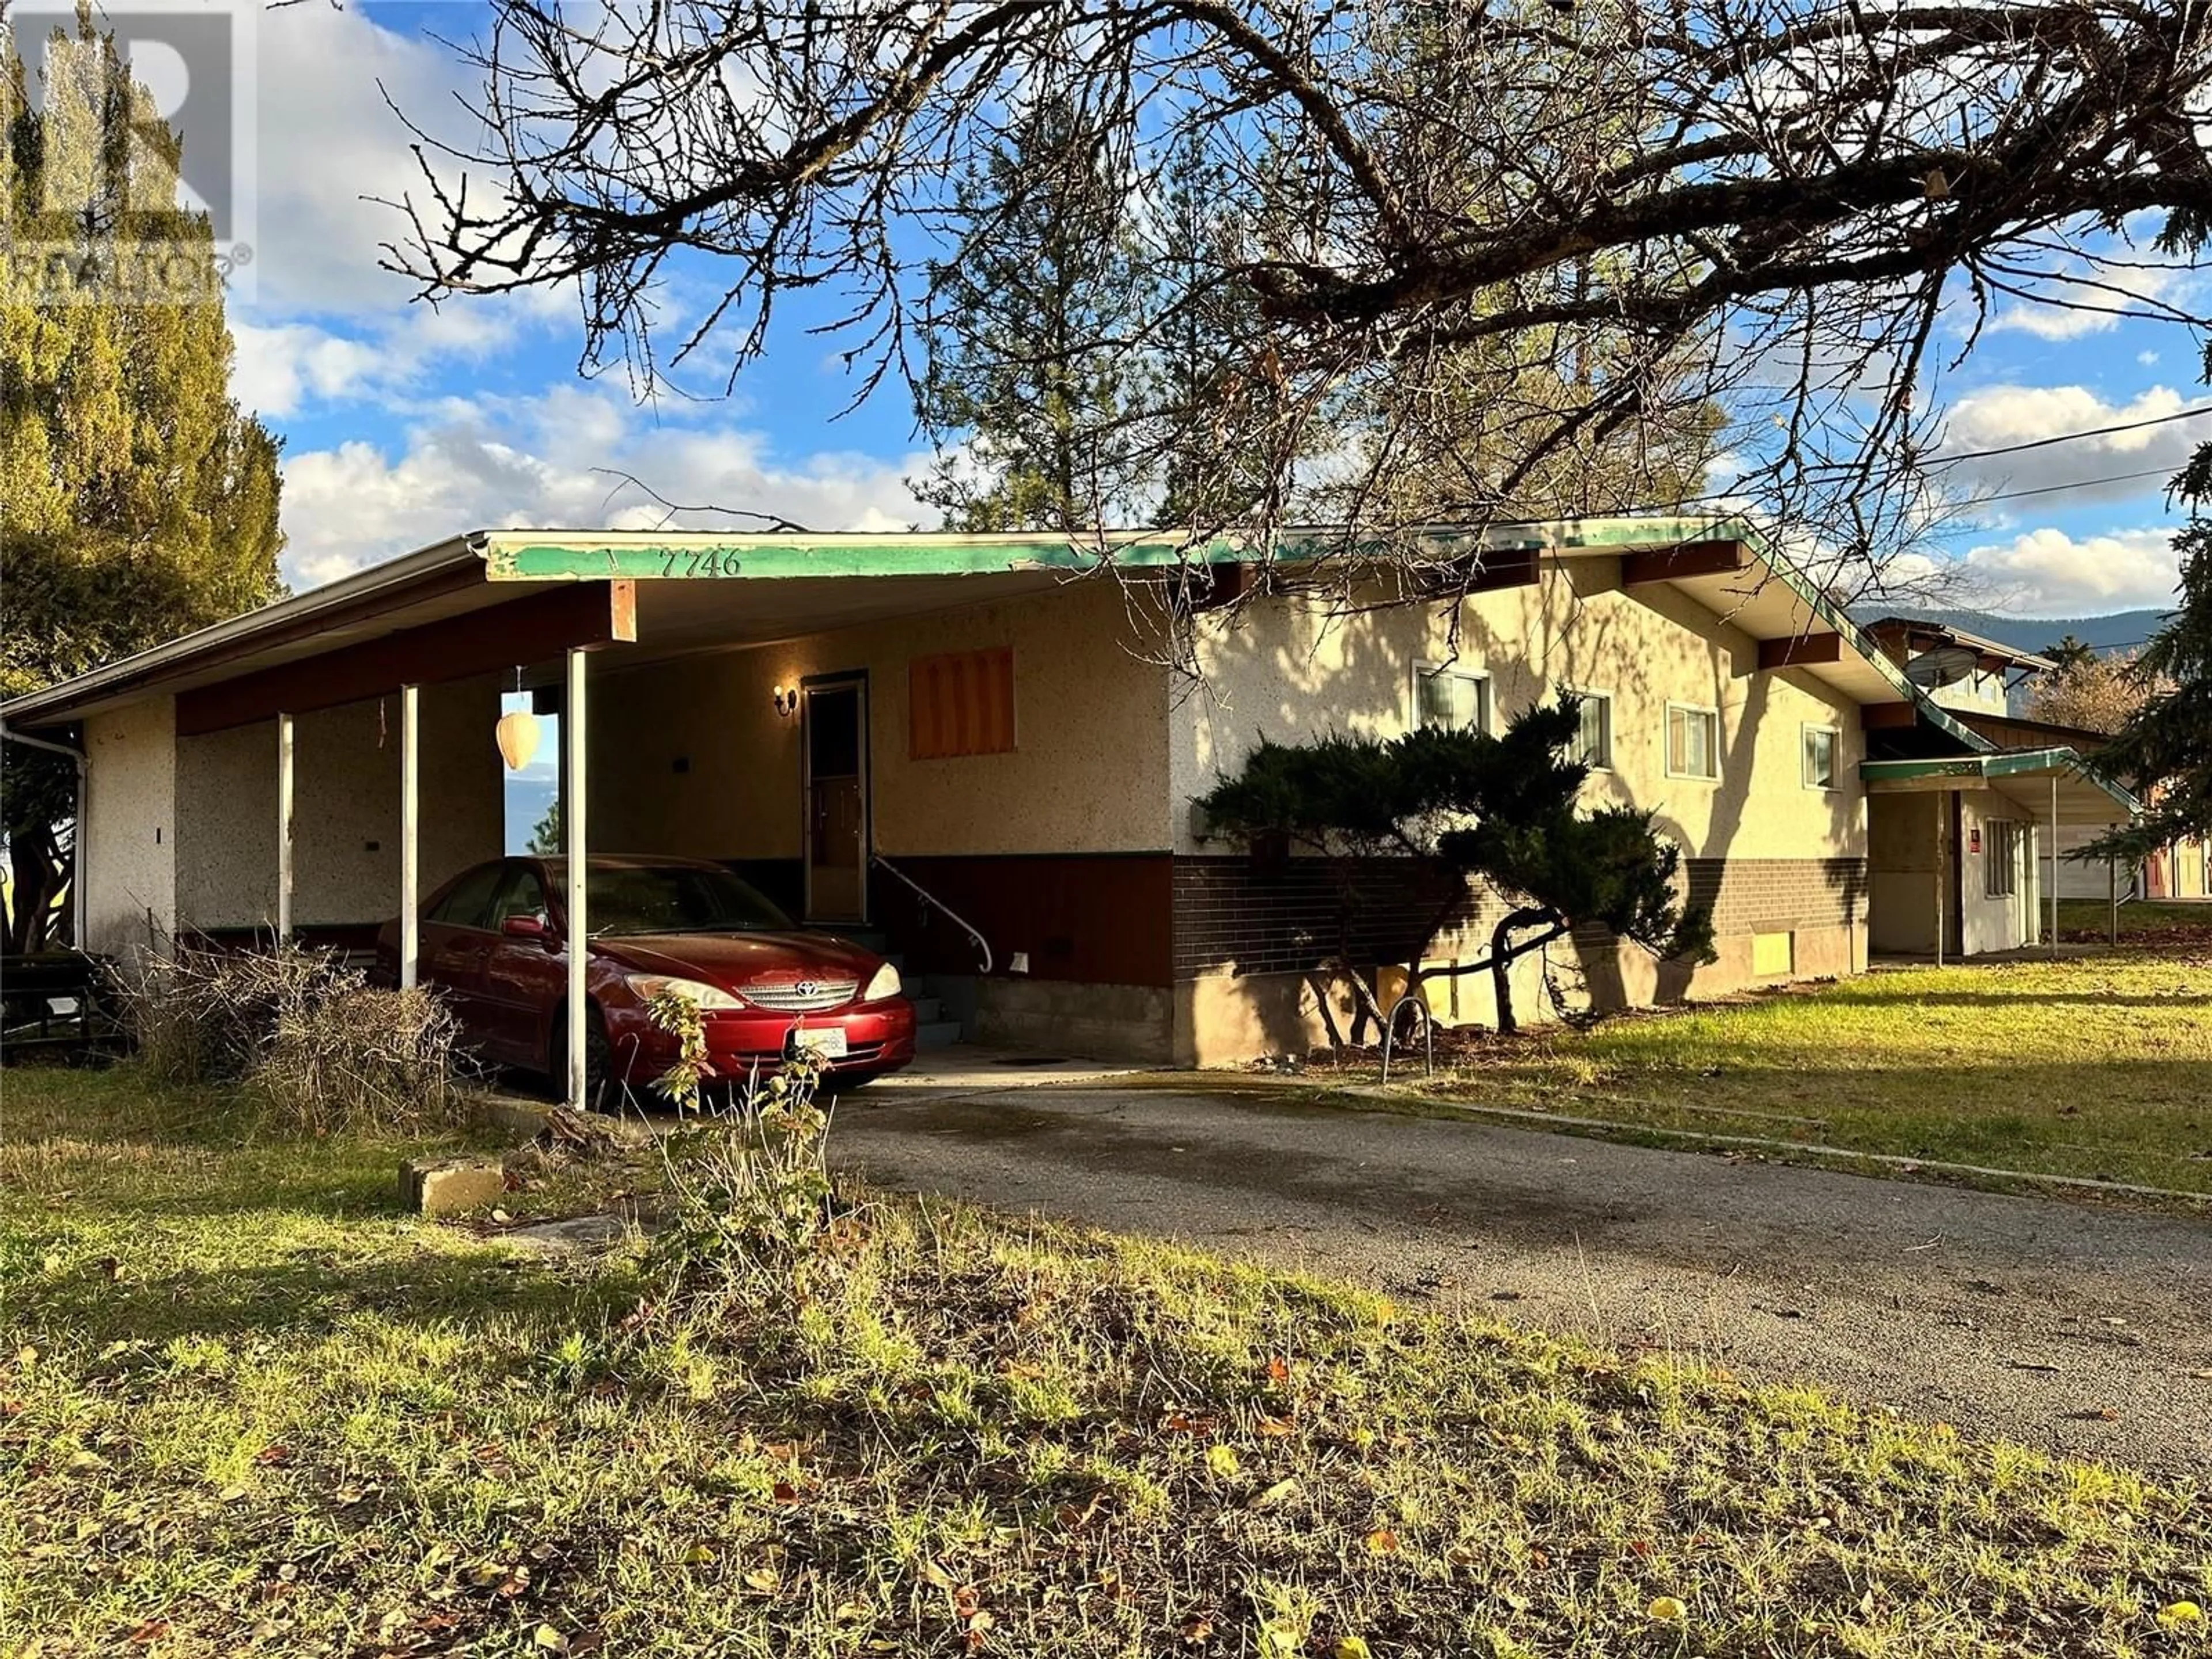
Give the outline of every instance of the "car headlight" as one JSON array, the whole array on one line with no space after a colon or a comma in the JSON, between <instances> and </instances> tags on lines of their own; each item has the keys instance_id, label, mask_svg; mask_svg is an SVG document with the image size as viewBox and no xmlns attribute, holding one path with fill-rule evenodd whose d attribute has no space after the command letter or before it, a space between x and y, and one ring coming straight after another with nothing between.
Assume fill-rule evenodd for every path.
<instances>
[{"instance_id":1,"label":"car headlight","mask_svg":"<svg viewBox=\"0 0 2212 1659\"><path fill-rule=\"evenodd\" d=\"M641 1000L647 1000L665 994L683 997L702 1011L740 1009L745 1006L742 1000L726 990L708 983L675 976L647 974L625 975L625 982Z\"/></svg>"},{"instance_id":2,"label":"car headlight","mask_svg":"<svg viewBox=\"0 0 2212 1659\"><path fill-rule=\"evenodd\" d=\"M874 1001L898 995L902 988L901 977L896 967L886 961L869 981L863 994L862 1001Z\"/></svg>"}]
</instances>

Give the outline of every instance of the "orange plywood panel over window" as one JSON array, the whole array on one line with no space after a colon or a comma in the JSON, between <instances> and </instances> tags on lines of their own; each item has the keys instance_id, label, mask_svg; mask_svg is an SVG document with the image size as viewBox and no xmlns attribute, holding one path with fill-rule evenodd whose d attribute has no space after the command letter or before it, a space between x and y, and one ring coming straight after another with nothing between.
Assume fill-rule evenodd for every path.
<instances>
[{"instance_id":1,"label":"orange plywood panel over window","mask_svg":"<svg viewBox=\"0 0 2212 1659\"><path fill-rule=\"evenodd\" d=\"M910 758L920 760L1010 752L1016 748L1013 648L1001 647L913 659L909 665Z\"/></svg>"}]
</instances>

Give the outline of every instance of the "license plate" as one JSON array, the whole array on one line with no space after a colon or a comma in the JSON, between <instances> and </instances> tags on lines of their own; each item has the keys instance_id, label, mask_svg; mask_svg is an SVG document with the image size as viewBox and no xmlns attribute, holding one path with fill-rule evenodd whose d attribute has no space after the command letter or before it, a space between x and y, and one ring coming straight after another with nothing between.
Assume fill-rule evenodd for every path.
<instances>
[{"instance_id":1,"label":"license plate","mask_svg":"<svg viewBox=\"0 0 2212 1659\"><path fill-rule=\"evenodd\" d=\"M836 1059L845 1057L848 1051L846 1033L841 1029L802 1030L793 1032L794 1045L799 1048L817 1053L826 1058Z\"/></svg>"}]
</instances>

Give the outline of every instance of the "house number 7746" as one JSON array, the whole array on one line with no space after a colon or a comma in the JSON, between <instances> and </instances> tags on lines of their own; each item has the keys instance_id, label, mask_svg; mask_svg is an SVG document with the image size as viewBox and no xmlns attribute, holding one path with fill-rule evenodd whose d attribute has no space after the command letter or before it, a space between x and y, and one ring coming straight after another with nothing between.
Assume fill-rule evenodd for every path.
<instances>
[{"instance_id":1,"label":"house number 7746","mask_svg":"<svg viewBox=\"0 0 2212 1659\"><path fill-rule=\"evenodd\" d=\"M690 550L670 550L664 556L663 577L735 577L740 574L740 562L734 550L708 549Z\"/></svg>"}]
</instances>

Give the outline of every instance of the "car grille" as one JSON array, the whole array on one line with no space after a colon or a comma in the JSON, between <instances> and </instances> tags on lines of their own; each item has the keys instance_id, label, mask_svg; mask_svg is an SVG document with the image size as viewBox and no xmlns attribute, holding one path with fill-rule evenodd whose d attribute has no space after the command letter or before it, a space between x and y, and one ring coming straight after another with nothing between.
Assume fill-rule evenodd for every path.
<instances>
[{"instance_id":1,"label":"car grille","mask_svg":"<svg viewBox=\"0 0 2212 1659\"><path fill-rule=\"evenodd\" d=\"M842 1006L852 1000L859 988L857 981L831 980L805 980L746 985L740 992L744 1000L759 1008L787 1012L806 1012L823 1011Z\"/></svg>"}]
</instances>

